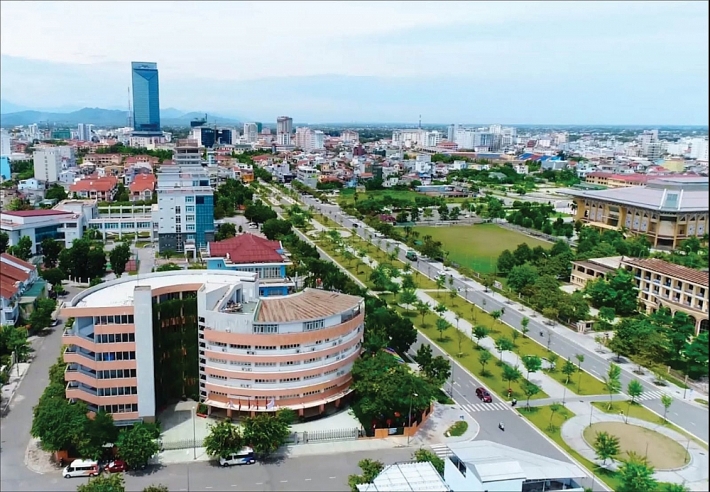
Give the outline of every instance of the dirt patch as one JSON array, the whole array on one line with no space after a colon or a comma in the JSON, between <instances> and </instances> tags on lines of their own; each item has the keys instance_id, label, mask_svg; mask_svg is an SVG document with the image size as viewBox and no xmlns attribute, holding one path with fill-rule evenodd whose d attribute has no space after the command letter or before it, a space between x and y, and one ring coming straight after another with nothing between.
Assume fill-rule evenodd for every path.
<instances>
[{"instance_id":1,"label":"dirt patch","mask_svg":"<svg viewBox=\"0 0 710 492\"><path fill-rule=\"evenodd\" d=\"M600 422L588 427L584 430L584 438L592 448L597 432L606 432L618 438L621 452L617 459L626 459L628 452L633 452L641 456L646 456L650 465L654 466L657 471L677 469L682 467L689 463L690 457L685 448L672 439L655 431L642 427L621 422Z\"/></svg>"},{"instance_id":2,"label":"dirt patch","mask_svg":"<svg viewBox=\"0 0 710 492\"><path fill-rule=\"evenodd\" d=\"M40 441L37 439L31 439L28 444L25 455L25 464L33 472L41 474L55 472L61 469L60 465L54 460L52 453L50 453L41 449Z\"/></svg>"}]
</instances>

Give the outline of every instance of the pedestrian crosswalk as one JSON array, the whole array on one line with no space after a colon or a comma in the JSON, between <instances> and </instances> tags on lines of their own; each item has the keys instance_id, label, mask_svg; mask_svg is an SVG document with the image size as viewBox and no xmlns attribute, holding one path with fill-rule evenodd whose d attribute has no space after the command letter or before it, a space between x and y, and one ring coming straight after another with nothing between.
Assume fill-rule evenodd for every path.
<instances>
[{"instance_id":1,"label":"pedestrian crosswalk","mask_svg":"<svg viewBox=\"0 0 710 492\"><path fill-rule=\"evenodd\" d=\"M489 403L465 404L460 405L462 408L469 412L495 411L507 410L510 407L504 403L500 402L493 402Z\"/></svg>"},{"instance_id":2,"label":"pedestrian crosswalk","mask_svg":"<svg viewBox=\"0 0 710 492\"><path fill-rule=\"evenodd\" d=\"M635 401L643 401L659 399L663 396L668 394L662 391L644 391L641 395L635 398Z\"/></svg>"},{"instance_id":3,"label":"pedestrian crosswalk","mask_svg":"<svg viewBox=\"0 0 710 492\"><path fill-rule=\"evenodd\" d=\"M433 444L431 445L430 446L431 450L434 454L440 458L444 458L450 454L450 450L446 444Z\"/></svg>"}]
</instances>

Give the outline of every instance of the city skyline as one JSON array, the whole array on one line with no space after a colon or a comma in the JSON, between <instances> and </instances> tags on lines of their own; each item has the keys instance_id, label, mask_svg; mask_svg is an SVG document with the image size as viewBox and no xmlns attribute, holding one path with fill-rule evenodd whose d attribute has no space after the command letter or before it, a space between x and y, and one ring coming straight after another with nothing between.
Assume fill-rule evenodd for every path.
<instances>
[{"instance_id":1,"label":"city skyline","mask_svg":"<svg viewBox=\"0 0 710 492\"><path fill-rule=\"evenodd\" d=\"M2 21L2 71L3 101L30 108L93 107L127 110L126 88L132 84L126 67L132 60L151 60L161 66L161 107L209 112L247 120L271 121L281 114L291 114L297 122L416 122L420 113L424 122L502 121L522 124L707 125L708 85L707 4L701 2L527 3L417 3L404 9L402 3L328 3L296 2L287 4L221 3L181 3L175 11L165 12L159 3L141 3L141 18L128 20L130 2L113 4L48 2L40 4L4 3ZM177 36L203 10L210 9L212 28L199 30L201 43L187 43ZM173 51L148 43L141 26L151 25L150 34L177 48ZM239 22L239 34L225 38L222 23ZM138 29L138 35L120 38L128 21ZM222 43L223 49L205 52L203 43ZM368 20L345 25L350 18Z\"/></svg>"}]
</instances>

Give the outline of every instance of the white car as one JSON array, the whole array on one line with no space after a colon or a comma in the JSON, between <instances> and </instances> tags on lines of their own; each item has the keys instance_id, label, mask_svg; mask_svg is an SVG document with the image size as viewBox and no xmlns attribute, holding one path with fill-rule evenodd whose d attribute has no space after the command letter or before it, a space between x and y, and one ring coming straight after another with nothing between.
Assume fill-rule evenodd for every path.
<instances>
[{"instance_id":1,"label":"white car","mask_svg":"<svg viewBox=\"0 0 710 492\"><path fill-rule=\"evenodd\" d=\"M248 226L250 229L257 229L258 227L259 226L255 223L249 223Z\"/></svg>"}]
</instances>

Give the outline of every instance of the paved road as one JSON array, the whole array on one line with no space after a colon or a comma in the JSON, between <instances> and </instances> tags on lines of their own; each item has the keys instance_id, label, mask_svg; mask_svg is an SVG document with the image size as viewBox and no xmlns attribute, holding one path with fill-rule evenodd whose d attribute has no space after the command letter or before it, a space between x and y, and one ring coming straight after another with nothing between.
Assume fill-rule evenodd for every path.
<instances>
[{"instance_id":1,"label":"paved road","mask_svg":"<svg viewBox=\"0 0 710 492\"><path fill-rule=\"evenodd\" d=\"M336 454L285 459L266 464L258 463L254 465L229 468L221 468L214 462L203 462L155 467L138 474L125 474L126 491L139 491L151 484L163 483L171 492L204 490L227 491L348 491L347 480L348 475L361 472L356 464L363 458L377 459L389 464L410 460L413 449L401 449ZM23 468L15 471L10 479L3 469L2 491L75 491L77 486L89 480L82 478L64 479L59 472L40 475Z\"/></svg>"},{"instance_id":2,"label":"paved road","mask_svg":"<svg viewBox=\"0 0 710 492\"><path fill-rule=\"evenodd\" d=\"M526 316L530 317L530 336L536 336L542 332L540 339L545 345L549 344L550 349L564 358L573 358L577 353L585 356L583 368L599 378L603 378L609 366L611 355L604 356L588 349L561 335L567 328L559 326L548 326L541 321L541 317L533 318L528 308L526 313L521 313L512 308L500 294L485 291L481 285L466 280L455 274L453 287L460 289L467 300L481 307L485 299L485 310L489 312L505 308L502 320L514 328L519 329L522 318ZM709 433L708 410L686 402L675 397L673 403L668 412L667 418L676 425L707 442ZM363 223L344 214L339 206L320 204L310 197L301 197L302 201L352 231L352 224L357 224L356 233L365 240L369 240L366 233L374 231ZM656 386L646 381L640 380L649 399L642 399L642 404L659 414L664 414L664 408L660 401L661 393ZM434 280L443 266L439 263L430 263L419 259L411 265ZM621 378L624 389L635 376L624 368ZM398 253L400 260L407 262L404 249L399 248Z\"/></svg>"}]
</instances>

